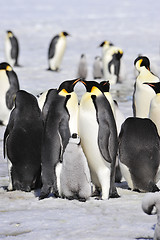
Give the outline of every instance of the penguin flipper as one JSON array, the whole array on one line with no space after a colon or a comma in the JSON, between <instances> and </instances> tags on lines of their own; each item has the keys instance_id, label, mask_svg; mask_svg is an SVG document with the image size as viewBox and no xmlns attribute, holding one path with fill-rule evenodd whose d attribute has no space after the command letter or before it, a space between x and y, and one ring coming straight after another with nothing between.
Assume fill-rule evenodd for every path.
<instances>
[{"instance_id":1,"label":"penguin flipper","mask_svg":"<svg viewBox=\"0 0 160 240\"><path fill-rule=\"evenodd\" d=\"M98 141L99 148L102 155L105 160L110 163L112 162L109 152L108 146L110 134L110 130L109 125L107 119L107 114L106 116L105 111L98 111L101 109L98 109L96 96L94 95L92 95L92 99L96 109L97 115L97 120L99 124Z\"/></svg>"},{"instance_id":2,"label":"penguin flipper","mask_svg":"<svg viewBox=\"0 0 160 240\"><path fill-rule=\"evenodd\" d=\"M10 86L10 87L6 94L6 104L8 108L9 109L11 110L14 104L14 100L16 96L16 93L19 89L19 85L18 78L15 72L13 71L9 72L7 74L9 78Z\"/></svg>"},{"instance_id":3,"label":"penguin flipper","mask_svg":"<svg viewBox=\"0 0 160 240\"><path fill-rule=\"evenodd\" d=\"M57 36L54 37L51 42L49 46L48 54L48 58L50 59L53 58L54 54L55 56L55 51L56 47L55 47L57 42L59 38L58 34Z\"/></svg>"}]
</instances>

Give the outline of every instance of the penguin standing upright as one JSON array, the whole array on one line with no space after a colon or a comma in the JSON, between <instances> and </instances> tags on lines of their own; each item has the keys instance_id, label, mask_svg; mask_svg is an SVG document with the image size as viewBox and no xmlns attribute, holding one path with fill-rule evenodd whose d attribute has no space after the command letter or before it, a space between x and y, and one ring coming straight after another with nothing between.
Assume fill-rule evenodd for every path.
<instances>
[{"instance_id":1,"label":"penguin standing upright","mask_svg":"<svg viewBox=\"0 0 160 240\"><path fill-rule=\"evenodd\" d=\"M13 33L12 31L7 31L7 33L5 41L5 50L6 60L12 67L15 66L19 66L18 62L19 52L19 45L18 41L16 37Z\"/></svg>"},{"instance_id":2,"label":"penguin standing upright","mask_svg":"<svg viewBox=\"0 0 160 240\"><path fill-rule=\"evenodd\" d=\"M63 58L66 47L66 37L69 36L71 36L66 32L61 32L61 33L55 36L51 41L50 46L49 44L48 55L48 60L49 66L48 70L57 71L58 71Z\"/></svg>"},{"instance_id":3,"label":"penguin standing upright","mask_svg":"<svg viewBox=\"0 0 160 240\"><path fill-rule=\"evenodd\" d=\"M115 169L117 149L117 133L116 126L112 110L108 101L102 92L101 87L97 82L91 81L81 81L85 86L87 91L82 97L80 102L79 115L79 135L81 139L81 143L82 147L87 159L91 174L91 178L94 185L99 188L102 192L102 199L107 199L110 197L118 197L118 195L115 186Z\"/></svg>"},{"instance_id":4,"label":"penguin standing upright","mask_svg":"<svg viewBox=\"0 0 160 240\"><path fill-rule=\"evenodd\" d=\"M47 197L50 192L53 191L54 195L57 196L59 195L58 191L57 182L59 182L59 179L57 179L59 176L58 172L59 164L62 160L62 156L70 137L74 133L78 133L78 99L76 94L73 90L75 85L80 79L76 79L74 80L69 80L65 81L59 86L58 90L54 89L49 90L45 103L43 107L42 115L44 111L45 119L44 134L44 138L42 150L42 183L43 185L41 190L40 199Z\"/></svg>"},{"instance_id":5,"label":"penguin standing upright","mask_svg":"<svg viewBox=\"0 0 160 240\"><path fill-rule=\"evenodd\" d=\"M149 113L149 117L155 124L157 128L159 136L160 136L160 82L156 82L158 83L143 83L146 84L152 88L155 92L156 93L155 97L152 98L150 105Z\"/></svg>"},{"instance_id":6,"label":"penguin standing upright","mask_svg":"<svg viewBox=\"0 0 160 240\"><path fill-rule=\"evenodd\" d=\"M136 190L144 192L154 192L159 190L156 184L159 180L160 166L160 141L156 127L154 123L148 118L131 117L126 119L122 126L121 131L119 135L119 148L120 166L122 174L126 180L129 186L132 190Z\"/></svg>"},{"instance_id":7,"label":"penguin standing upright","mask_svg":"<svg viewBox=\"0 0 160 240\"><path fill-rule=\"evenodd\" d=\"M30 191L35 188L41 187L41 149L43 128L43 124L41 112L38 106L36 98L31 94L22 90L20 90L16 93L15 106L11 113L9 121L4 134L4 158L6 154L8 159L9 175L9 183L8 190L15 190Z\"/></svg>"},{"instance_id":8,"label":"penguin standing upright","mask_svg":"<svg viewBox=\"0 0 160 240\"><path fill-rule=\"evenodd\" d=\"M96 56L94 60L93 67L93 78L95 79L99 79L103 78L103 72L102 63L102 59L98 56Z\"/></svg>"},{"instance_id":9,"label":"penguin standing upright","mask_svg":"<svg viewBox=\"0 0 160 240\"><path fill-rule=\"evenodd\" d=\"M72 134L71 138L70 138L63 155L63 159L61 171L60 176L60 196L64 197L71 200L73 199L77 199L80 201L86 201L91 195L91 182L90 173L87 161L80 144L80 139L78 135L76 134Z\"/></svg>"},{"instance_id":10,"label":"penguin standing upright","mask_svg":"<svg viewBox=\"0 0 160 240\"><path fill-rule=\"evenodd\" d=\"M146 118L150 115L149 114L150 103L152 99L156 94L154 90L149 86L142 83L146 82L150 83L159 82L159 78L153 74L150 70L150 62L147 56L140 56L136 58L134 62L135 68L138 70L139 74L137 78L134 86L133 101L133 114L135 117Z\"/></svg>"},{"instance_id":11,"label":"penguin standing upright","mask_svg":"<svg viewBox=\"0 0 160 240\"><path fill-rule=\"evenodd\" d=\"M87 66L87 62L86 55L84 54L82 54L80 58L80 60L78 66L77 77L80 78L84 79L84 81L87 77L88 71Z\"/></svg>"},{"instance_id":12,"label":"penguin standing upright","mask_svg":"<svg viewBox=\"0 0 160 240\"><path fill-rule=\"evenodd\" d=\"M110 81L110 85L111 84L119 83L120 81L120 75L121 59L123 55L123 53L122 49L116 46L115 46L111 43L107 41L105 41L99 46L102 47L102 53L103 71L104 79Z\"/></svg>"},{"instance_id":13,"label":"penguin standing upright","mask_svg":"<svg viewBox=\"0 0 160 240\"><path fill-rule=\"evenodd\" d=\"M19 90L19 83L18 78L12 67L7 63L6 62L2 62L1 64L0 62L0 123L4 125L7 125L11 109L13 108L15 96L17 91Z\"/></svg>"}]
</instances>

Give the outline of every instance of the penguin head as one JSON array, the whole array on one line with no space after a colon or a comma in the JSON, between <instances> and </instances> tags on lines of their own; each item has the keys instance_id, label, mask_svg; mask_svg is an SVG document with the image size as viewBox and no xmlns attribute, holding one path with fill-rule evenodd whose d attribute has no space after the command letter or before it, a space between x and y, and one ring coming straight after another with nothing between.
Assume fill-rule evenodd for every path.
<instances>
[{"instance_id":1,"label":"penguin head","mask_svg":"<svg viewBox=\"0 0 160 240\"><path fill-rule=\"evenodd\" d=\"M101 47L105 47L103 46L107 47L105 46L109 47L114 45L114 44L108 41L104 41L98 46Z\"/></svg>"},{"instance_id":2,"label":"penguin head","mask_svg":"<svg viewBox=\"0 0 160 240\"><path fill-rule=\"evenodd\" d=\"M61 36L65 37L70 36L70 34L64 31L65 32L61 32L60 35Z\"/></svg>"},{"instance_id":3,"label":"penguin head","mask_svg":"<svg viewBox=\"0 0 160 240\"><path fill-rule=\"evenodd\" d=\"M109 81L102 81L101 80L100 85L102 88L103 92L109 92L110 86L110 85Z\"/></svg>"},{"instance_id":4,"label":"penguin head","mask_svg":"<svg viewBox=\"0 0 160 240\"><path fill-rule=\"evenodd\" d=\"M61 83L58 89L58 94L61 95L66 96L68 94L72 93L76 84L76 83L80 81L80 78L76 78L78 79L71 80L67 80Z\"/></svg>"},{"instance_id":5,"label":"penguin head","mask_svg":"<svg viewBox=\"0 0 160 240\"><path fill-rule=\"evenodd\" d=\"M160 82L150 83L144 82L146 83L142 83L148 85L149 86L154 90L156 94L160 93Z\"/></svg>"},{"instance_id":6,"label":"penguin head","mask_svg":"<svg viewBox=\"0 0 160 240\"><path fill-rule=\"evenodd\" d=\"M9 30L7 31L5 32L7 32L7 36L10 38L14 37L13 36L13 32Z\"/></svg>"},{"instance_id":7,"label":"penguin head","mask_svg":"<svg viewBox=\"0 0 160 240\"><path fill-rule=\"evenodd\" d=\"M138 71L142 70L140 69L144 67L146 68L146 69L150 71L150 62L148 58L149 57L143 56L139 56L135 59L134 64L135 66Z\"/></svg>"},{"instance_id":8,"label":"penguin head","mask_svg":"<svg viewBox=\"0 0 160 240\"><path fill-rule=\"evenodd\" d=\"M32 106L32 109L35 109L35 105L36 107L38 106L37 99L31 94L26 91L22 90L18 90L15 97L15 104L16 108L22 109L26 110L24 111L27 112L27 108Z\"/></svg>"},{"instance_id":9,"label":"penguin head","mask_svg":"<svg viewBox=\"0 0 160 240\"><path fill-rule=\"evenodd\" d=\"M80 138L77 133L73 133L70 139L70 143L71 143L75 144L80 145Z\"/></svg>"},{"instance_id":10,"label":"penguin head","mask_svg":"<svg viewBox=\"0 0 160 240\"><path fill-rule=\"evenodd\" d=\"M98 82L94 81L79 80L84 84L85 88L86 86L86 91L92 93L92 94L97 96L101 94L103 92L102 87Z\"/></svg>"},{"instance_id":11,"label":"penguin head","mask_svg":"<svg viewBox=\"0 0 160 240\"><path fill-rule=\"evenodd\" d=\"M13 71L12 67L6 62L2 62L1 64L0 62L0 70L11 71Z\"/></svg>"}]
</instances>

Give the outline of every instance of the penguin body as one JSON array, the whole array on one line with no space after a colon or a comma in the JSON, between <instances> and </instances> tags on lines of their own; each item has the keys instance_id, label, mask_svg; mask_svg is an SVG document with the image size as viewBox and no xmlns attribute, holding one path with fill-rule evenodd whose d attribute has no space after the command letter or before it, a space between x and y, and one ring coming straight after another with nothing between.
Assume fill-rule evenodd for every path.
<instances>
[{"instance_id":1,"label":"penguin body","mask_svg":"<svg viewBox=\"0 0 160 240\"><path fill-rule=\"evenodd\" d=\"M80 59L78 67L77 76L79 78L86 79L87 77L88 71L87 66L87 62L86 55L84 54L82 54Z\"/></svg>"},{"instance_id":2,"label":"penguin body","mask_svg":"<svg viewBox=\"0 0 160 240\"><path fill-rule=\"evenodd\" d=\"M156 125L159 136L160 136L160 120L159 122L160 116L160 82L156 82L158 83L143 83L149 86L154 90L156 94L152 99L150 105L149 113L149 117L155 124Z\"/></svg>"},{"instance_id":3,"label":"penguin body","mask_svg":"<svg viewBox=\"0 0 160 240\"><path fill-rule=\"evenodd\" d=\"M104 78L105 80L109 80L111 84L115 84L119 82L119 78L120 68L121 58L123 54L123 50L115 46L111 46L106 52L103 57L103 66Z\"/></svg>"},{"instance_id":4,"label":"penguin body","mask_svg":"<svg viewBox=\"0 0 160 240\"><path fill-rule=\"evenodd\" d=\"M122 174L127 181L128 185L132 190L136 190L144 192L154 192L159 190L156 184L159 179L160 152L159 148L160 146L160 142L157 130L155 125L150 119L146 118L144 119L131 117L126 119L122 126L121 131L119 137L119 148L120 166Z\"/></svg>"},{"instance_id":5,"label":"penguin body","mask_svg":"<svg viewBox=\"0 0 160 240\"><path fill-rule=\"evenodd\" d=\"M18 62L19 52L19 45L18 41L16 37L13 33L12 31L7 31L7 34L5 42L5 50L6 60L12 67L15 66L19 66Z\"/></svg>"},{"instance_id":6,"label":"penguin body","mask_svg":"<svg viewBox=\"0 0 160 240\"><path fill-rule=\"evenodd\" d=\"M7 63L3 62L4 63L0 63L0 118L1 124L6 125L7 125L11 109L12 109L14 104L14 100L16 93L19 89L19 85L18 78L16 74L13 70L11 66Z\"/></svg>"},{"instance_id":7,"label":"penguin body","mask_svg":"<svg viewBox=\"0 0 160 240\"><path fill-rule=\"evenodd\" d=\"M157 214L157 223L155 228L153 240L159 240L160 238L160 193L147 193L144 197L142 201L142 208L145 213L149 215Z\"/></svg>"},{"instance_id":8,"label":"penguin body","mask_svg":"<svg viewBox=\"0 0 160 240\"><path fill-rule=\"evenodd\" d=\"M134 64L136 68L139 72L139 74L136 80L134 88L133 99L133 115L136 117L145 118L149 116L149 113L150 103L153 97L156 95L153 89L148 86L148 85L142 83L146 82L150 83L159 82L159 78L152 73L150 71L150 62L148 58L144 56L138 56L140 57L136 58Z\"/></svg>"},{"instance_id":9,"label":"penguin body","mask_svg":"<svg viewBox=\"0 0 160 240\"><path fill-rule=\"evenodd\" d=\"M41 150L43 127L43 123L41 113L36 98L31 94L25 91L19 90L16 95L15 106L11 113L9 121L4 134L4 158L6 154L7 155L9 171L9 177L10 181L9 183L8 190L15 190L30 191L41 186Z\"/></svg>"},{"instance_id":10,"label":"penguin body","mask_svg":"<svg viewBox=\"0 0 160 240\"><path fill-rule=\"evenodd\" d=\"M49 70L56 71L58 71L63 58L66 47L66 36L70 35L66 32L61 32L60 34L55 36L51 41L50 45L49 46L48 54Z\"/></svg>"},{"instance_id":11,"label":"penguin body","mask_svg":"<svg viewBox=\"0 0 160 240\"><path fill-rule=\"evenodd\" d=\"M91 195L91 181L90 174L87 161L80 144L80 139L77 134L72 134L71 138L70 138L63 155L63 159L61 172L60 177L60 194L61 196L71 200L73 199L77 199L80 201L86 201Z\"/></svg>"},{"instance_id":12,"label":"penguin body","mask_svg":"<svg viewBox=\"0 0 160 240\"><path fill-rule=\"evenodd\" d=\"M93 67L93 78L95 79L99 79L103 78L103 72L102 63L102 59L98 56L96 56L94 60Z\"/></svg>"},{"instance_id":13,"label":"penguin body","mask_svg":"<svg viewBox=\"0 0 160 240\"><path fill-rule=\"evenodd\" d=\"M78 133L78 100L77 95L73 92L73 88L79 79L75 80L71 80L63 82L59 87L58 90L54 89L49 90L47 96L44 107L43 106L42 114L44 113L45 126L44 127L44 140L42 150L42 181L43 185L41 190L40 199L47 197L52 190L55 196L59 196L58 189L59 173L57 177L57 166L59 169L59 164L62 160L62 156L70 137L72 133Z\"/></svg>"},{"instance_id":14,"label":"penguin body","mask_svg":"<svg viewBox=\"0 0 160 240\"><path fill-rule=\"evenodd\" d=\"M81 139L81 143L82 147L87 159L90 170L91 176L92 181L94 185L102 190L102 199L107 199L110 197L118 197L114 184L115 178L115 170L117 147L117 134L115 122L112 111L110 105L108 101L99 88L101 88L99 84L95 82L84 81L82 82L86 85L87 91L82 97L80 104L79 115L79 134Z\"/></svg>"}]
</instances>

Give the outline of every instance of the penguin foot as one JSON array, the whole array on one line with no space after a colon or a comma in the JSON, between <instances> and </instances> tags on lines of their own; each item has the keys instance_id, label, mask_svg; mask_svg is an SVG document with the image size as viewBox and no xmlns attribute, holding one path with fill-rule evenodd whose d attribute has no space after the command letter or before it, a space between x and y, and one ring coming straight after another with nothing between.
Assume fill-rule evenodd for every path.
<instances>
[{"instance_id":1,"label":"penguin foot","mask_svg":"<svg viewBox=\"0 0 160 240\"><path fill-rule=\"evenodd\" d=\"M86 202L86 199L84 198L79 198L78 200L81 202Z\"/></svg>"}]
</instances>

